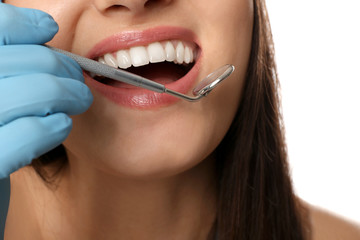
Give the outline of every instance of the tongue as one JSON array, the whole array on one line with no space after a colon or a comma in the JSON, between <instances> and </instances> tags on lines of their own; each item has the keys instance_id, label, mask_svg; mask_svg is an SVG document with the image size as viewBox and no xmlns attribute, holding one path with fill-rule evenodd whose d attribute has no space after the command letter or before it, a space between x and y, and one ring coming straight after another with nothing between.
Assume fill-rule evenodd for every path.
<instances>
[{"instance_id":1,"label":"tongue","mask_svg":"<svg viewBox=\"0 0 360 240\"><path fill-rule=\"evenodd\" d=\"M169 83L177 80L184 76L187 72L186 68L181 65L177 65L173 63L164 62L164 63L149 64L145 66L139 67L132 67L126 70L127 71L141 76L156 82L163 84ZM105 79L101 81L108 85L116 87L129 88L133 88L133 86L117 81L109 79Z\"/></svg>"}]
</instances>

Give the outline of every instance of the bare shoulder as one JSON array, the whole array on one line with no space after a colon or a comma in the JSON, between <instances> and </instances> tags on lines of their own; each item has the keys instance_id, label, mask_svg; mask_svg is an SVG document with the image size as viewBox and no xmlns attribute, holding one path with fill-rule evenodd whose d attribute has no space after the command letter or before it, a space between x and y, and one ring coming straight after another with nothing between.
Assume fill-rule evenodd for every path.
<instances>
[{"instance_id":1,"label":"bare shoulder","mask_svg":"<svg viewBox=\"0 0 360 240\"><path fill-rule=\"evenodd\" d=\"M350 222L334 214L327 211L308 204L305 204L308 210L312 232L312 240L360 240L360 225Z\"/></svg>"}]
</instances>

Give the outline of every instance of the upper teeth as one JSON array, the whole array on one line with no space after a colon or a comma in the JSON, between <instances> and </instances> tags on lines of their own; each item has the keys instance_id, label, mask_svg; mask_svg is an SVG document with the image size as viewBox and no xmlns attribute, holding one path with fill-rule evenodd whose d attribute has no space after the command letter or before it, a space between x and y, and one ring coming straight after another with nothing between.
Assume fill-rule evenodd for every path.
<instances>
[{"instance_id":1,"label":"upper teeth","mask_svg":"<svg viewBox=\"0 0 360 240\"><path fill-rule=\"evenodd\" d=\"M136 67L146 65L150 63L154 63L168 61L180 64L186 63L186 64L190 63L194 61L194 56L196 56L195 47L194 45L189 43L185 43L181 41L165 41L161 42L155 42L150 44L146 46L139 46L133 47L129 49L124 50L120 50L114 53L108 53L98 59L99 62L106 64L113 67L118 67L124 69L128 68L132 66Z\"/></svg>"}]
</instances>

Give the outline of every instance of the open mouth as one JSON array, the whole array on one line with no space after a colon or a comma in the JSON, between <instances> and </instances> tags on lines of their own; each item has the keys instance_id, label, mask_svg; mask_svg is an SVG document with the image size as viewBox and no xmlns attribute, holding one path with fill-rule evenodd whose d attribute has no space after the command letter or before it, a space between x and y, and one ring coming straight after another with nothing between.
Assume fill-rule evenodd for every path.
<instances>
[{"instance_id":1,"label":"open mouth","mask_svg":"<svg viewBox=\"0 0 360 240\"><path fill-rule=\"evenodd\" d=\"M193 67L197 58L199 49L196 44L178 40L168 40L170 41L154 42L146 46L138 46L112 53L107 53L104 55L95 59L95 60L113 67L119 68L162 84L167 84L178 80L185 76ZM134 88L134 86L101 76L92 75L93 79L104 84L116 87L127 88Z\"/></svg>"}]
</instances>

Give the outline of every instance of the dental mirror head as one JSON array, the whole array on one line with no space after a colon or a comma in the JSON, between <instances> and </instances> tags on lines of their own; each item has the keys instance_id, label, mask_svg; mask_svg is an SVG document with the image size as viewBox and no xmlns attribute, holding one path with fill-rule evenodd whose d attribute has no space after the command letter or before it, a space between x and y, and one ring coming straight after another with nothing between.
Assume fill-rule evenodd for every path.
<instances>
[{"instance_id":1,"label":"dental mirror head","mask_svg":"<svg viewBox=\"0 0 360 240\"><path fill-rule=\"evenodd\" d=\"M211 73L205 78L193 89L193 93L194 97L193 97L176 92L169 89L165 89L165 93L171 94L172 95L183 99L189 101L196 101L207 95L222 81L232 74L232 73L235 69L234 65L227 64L217 69L217 70Z\"/></svg>"},{"instance_id":2,"label":"dental mirror head","mask_svg":"<svg viewBox=\"0 0 360 240\"><path fill-rule=\"evenodd\" d=\"M193 94L196 96L202 95L205 96L211 92L218 84L229 76L234 70L235 69L233 65L224 65L213 72L211 73L198 84L193 90Z\"/></svg>"}]
</instances>

